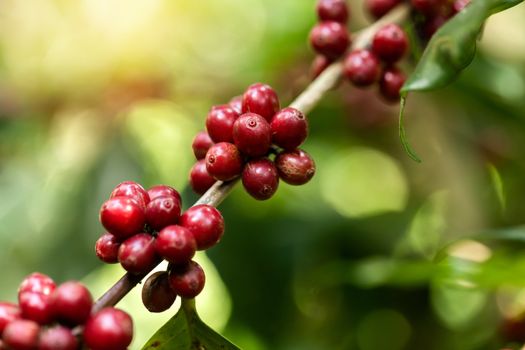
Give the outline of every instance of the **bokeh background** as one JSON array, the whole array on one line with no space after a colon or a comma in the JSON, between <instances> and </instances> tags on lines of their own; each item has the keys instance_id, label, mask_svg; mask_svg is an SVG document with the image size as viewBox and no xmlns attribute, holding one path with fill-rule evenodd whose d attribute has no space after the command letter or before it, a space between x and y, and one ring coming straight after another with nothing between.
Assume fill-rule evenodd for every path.
<instances>
[{"instance_id":1,"label":"bokeh background","mask_svg":"<svg viewBox=\"0 0 525 350\"><path fill-rule=\"evenodd\" d=\"M403 153L397 134L397 106L384 105L373 90L357 91L346 84L329 94L310 115L311 135L303 147L315 157L319 169L311 184L298 188L282 184L276 196L268 202L256 202L239 188L220 206L228 226L222 242L198 259L205 265L208 281L204 295L198 298L198 308L204 320L243 349L358 349L362 350L443 349L518 349L525 340L525 230L519 226L525 224L525 3L490 19L485 28L478 56L455 84L438 92L409 97L406 132L425 162L416 165ZM315 22L314 0L196 0L2 0L0 4L0 233L1 299L15 300L18 282L33 270L49 274L59 281L83 279L97 297L123 274L119 266L104 266L95 258L93 244L102 232L97 210L117 183L131 179L148 186L164 182L182 190L186 208L197 198L187 187L187 175L192 164L191 139L201 127L210 105L224 103L255 81L269 83L278 91L285 106L309 83L308 70L313 56L307 45L307 34ZM142 307L138 288L120 304L135 317L136 339L131 349L138 349L177 309L153 316ZM353 30L369 24L360 1L351 1Z\"/></svg>"}]
</instances>

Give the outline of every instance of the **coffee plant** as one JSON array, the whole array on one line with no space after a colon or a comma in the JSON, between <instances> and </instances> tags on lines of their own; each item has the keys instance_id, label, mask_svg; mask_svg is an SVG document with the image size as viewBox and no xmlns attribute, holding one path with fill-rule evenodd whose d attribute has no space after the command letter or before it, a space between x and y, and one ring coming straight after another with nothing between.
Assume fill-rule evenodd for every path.
<instances>
[{"instance_id":1,"label":"coffee plant","mask_svg":"<svg viewBox=\"0 0 525 350\"><path fill-rule=\"evenodd\" d=\"M129 348L135 333L140 332L127 311L116 306L127 294L140 285L143 311L154 313L171 312L175 315L151 336L141 349L240 349L205 323L198 314L199 295L207 288L207 267L197 261L200 253L219 245L228 232L229 217L217 209L235 187L241 187L254 200L265 201L279 195L280 183L300 187L328 170L317 164L306 138L320 125L312 111L322 99L337 88L376 92L376 99L367 96L367 103L385 105L399 110L399 143L416 165L423 161L410 144L403 117L426 118L414 110L404 111L421 96L415 93L442 89L458 79L475 58L477 41L483 33L484 23L490 16L518 5L522 0L367 0L363 4L367 15L375 20L369 26L354 32L350 30L355 9L353 0L318 0L311 13L312 27L308 39L313 52L309 83L304 82L302 91L289 105L269 84L256 82L248 86L243 92L209 108L204 124L187 147L168 152L192 152L196 160L189 173L189 186L200 198L194 203L183 203L184 191L165 184L146 187L128 179L119 179L100 207L99 220L104 230L94 245L96 256L105 264L119 264L125 273L96 300L83 282L69 281L57 285L51 277L37 271L23 279L18 288L18 301L0 302L0 350L124 350ZM312 273L328 290L336 281L347 280L366 288L381 286L408 287L428 280L433 291L441 288L439 297L433 301L445 305L448 297L463 302L437 311L455 317L451 322L462 322L464 316L486 301L486 296L475 288L488 289L498 285L498 277L488 271L495 269L503 275L512 263L501 258L493 265L484 265L491 254L488 246L525 241L522 227L509 226L471 234L467 240L452 239L432 246L420 236L413 236L426 258L417 260L410 252L404 260L369 260L349 268L333 267L329 273L312 266ZM408 336L406 322L398 313L388 311L377 318L371 318L359 328L365 333L376 327L378 339L392 331L402 338ZM435 216L443 201L438 193L421 207L411 227L412 232L440 230L443 223ZM502 340L494 346L516 349L525 339L525 320L508 318L502 324ZM499 200L504 203L501 176L495 167L490 167ZM339 334L342 339L334 348L349 349L355 347L351 335ZM363 341L358 338L359 349L376 349L381 340ZM264 293L269 300L275 297L275 285L267 284ZM364 175L377 181L381 189L382 173ZM241 248L257 255L257 238L251 246ZM325 303L342 297L328 293ZM488 348L474 342L465 349ZM292 195L304 189L294 187L285 193ZM404 342L391 345L392 349L404 349ZM405 247L401 243L396 254L403 256ZM245 234L254 229L246 219ZM262 265L257 279L268 273ZM445 290L450 284L467 288ZM295 237L298 245L309 237ZM310 313L316 314L316 305L309 305ZM314 287L297 287L304 293ZM318 349L324 346L315 344L305 348ZM242 268L245 262L238 261L235 268ZM411 348L426 348L421 343Z\"/></svg>"}]
</instances>

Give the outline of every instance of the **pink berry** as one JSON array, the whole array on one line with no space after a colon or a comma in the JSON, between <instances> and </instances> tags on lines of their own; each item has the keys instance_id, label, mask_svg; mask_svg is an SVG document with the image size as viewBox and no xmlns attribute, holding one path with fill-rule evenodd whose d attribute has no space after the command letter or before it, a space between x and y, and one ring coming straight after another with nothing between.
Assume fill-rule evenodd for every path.
<instances>
[{"instance_id":1,"label":"pink berry","mask_svg":"<svg viewBox=\"0 0 525 350\"><path fill-rule=\"evenodd\" d=\"M175 293L183 298L195 298L203 290L205 282L205 275L201 266L197 263L191 260L188 264L173 266L169 274L169 282L171 287Z\"/></svg>"},{"instance_id":2,"label":"pink berry","mask_svg":"<svg viewBox=\"0 0 525 350\"><path fill-rule=\"evenodd\" d=\"M278 97L275 91L268 85L260 83L255 83L248 87L248 88L243 95L242 104L242 113L249 113L247 112L258 114L270 122L274 114L280 109L280 105Z\"/></svg>"},{"instance_id":3,"label":"pink berry","mask_svg":"<svg viewBox=\"0 0 525 350\"><path fill-rule=\"evenodd\" d=\"M52 298L52 305L55 316L59 321L68 325L78 325L82 324L86 321L90 314L93 302L92 296L87 288L79 282L71 281L61 284L54 292Z\"/></svg>"},{"instance_id":4,"label":"pink berry","mask_svg":"<svg viewBox=\"0 0 525 350\"><path fill-rule=\"evenodd\" d=\"M127 271L134 274L139 274L147 272L157 264L160 260L156 253L154 242L154 237L145 233L140 233L129 238L123 242L119 249L119 260L123 268Z\"/></svg>"},{"instance_id":5,"label":"pink berry","mask_svg":"<svg viewBox=\"0 0 525 350\"><path fill-rule=\"evenodd\" d=\"M40 294L49 295L55 290L56 286L55 282L48 276L41 273L35 272L26 277L22 282L19 288L18 293L19 294L26 292L32 292Z\"/></svg>"},{"instance_id":6,"label":"pink berry","mask_svg":"<svg viewBox=\"0 0 525 350\"><path fill-rule=\"evenodd\" d=\"M403 29L396 24L388 24L379 29L373 37L372 50L377 57L382 60L390 63L398 61L406 53L408 46L408 39Z\"/></svg>"},{"instance_id":7,"label":"pink berry","mask_svg":"<svg viewBox=\"0 0 525 350\"><path fill-rule=\"evenodd\" d=\"M167 272L163 271L159 271L151 275L144 284L142 291L142 300L144 305L150 312L159 313L167 310L172 306L176 299L177 294L174 292L169 283L169 277Z\"/></svg>"},{"instance_id":8,"label":"pink berry","mask_svg":"<svg viewBox=\"0 0 525 350\"><path fill-rule=\"evenodd\" d=\"M273 143L282 148L289 150L293 150L304 142L308 134L308 121L302 112L294 108L289 107L283 109L276 114L272 120L271 125L272 139Z\"/></svg>"},{"instance_id":9,"label":"pink berry","mask_svg":"<svg viewBox=\"0 0 525 350\"><path fill-rule=\"evenodd\" d=\"M150 202L146 208L146 220L150 227L157 231L158 231L167 226L172 225L177 223L180 216L181 208L180 202L177 198L170 196L162 196L154 199Z\"/></svg>"},{"instance_id":10,"label":"pink berry","mask_svg":"<svg viewBox=\"0 0 525 350\"><path fill-rule=\"evenodd\" d=\"M115 197L110 199L103 204L100 211L100 220L103 226L118 239L120 240L142 231L145 223L145 217L144 208L139 205L136 201L128 197Z\"/></svg>"},{"instance_id":11,"label":"pink berry","mask_svg":"<svg viewBox=\"0 0 525 350\"><path fill-rule=\"evenodd\" d=\"M322 22L313 27L310 33L310 42L315 51L331 59L336 59L343 55L350 43L350 37L345 26L337 22L331 21L326 22Z\"/></svg>"},{"instance_id":12,"label":"pink berry","mask_svg":"<svg viewBox=\"0 0 525 350\"><path fill-rule=\"evenodd\" d=\"M203 158L195 163L190 172L190 184L194 192L201 195L205 193L216 181L208 172L206 166L206 162Z\"/></svg>"},{"instance_id":13,"label":"pink berry","mask_svg":"<svg viewBox=\"0 0 525 350\"><path fill-rule=\"evenodd\" d=\"M207 117L206 122L206 128L209 135L211 139L215 142L232 142L233 140L232 131L234 122L240 116L230 105L220 105L212 107Z\"/></svg>"},{"instance_id":14,"label":"pink berry","mask_svg":"<svg viewBox=\"0 0 525 350\"><path fill-rule=\"evenodd\" d=\"M275 160L275 164L279 173L280 178L287 183L293 185L302 185L311 180L315 173L315 164L310 155L301 149L298 149L293 151L283 152L278 155Z\"/></svg>"},{"instance_id":15,"label":"pink berry","mask_svg":"<svg viewBox=\"0 0 525 350\"><path fill-rule=\"evenodd\" d=\"M62 326L55 326L45 330L41 332L39 341L39 345L38 350L78 350L78 342L76 338L73 334L71 330L66 327Z\"/></svg>"},{"instance_id":16,"label":"pink berry","mask_svg":"<svg viewBox=\"0 0 525 350\"><path fill-rule=\"evenodd\" d=\"M242 180L243 185L247 192L253 197L258 200L265 200L270 198L277 190L279 182L279 175L273 162L263 158L264 159L253 160L247 163L243 171Z\"/></svg>"},{"instance_id":17,"label":"pink berry","mask_svg":"<svg viewBox=\"0 0 525 350\"><path fill-rule=\"evenodd\" d=\"M396 6L402 1L400 0L365 0L365 8L373 17L377 19L383 16Z\"/></svg>"},{"instance_id":18,"label":"pink berry","mask_svg":"<svg viewBox=\"0 0 525 350\"><path fill-rule=\"evenodd\" d=\"M197 134L193 140L192 144L192 148L195 156L198 160L204 158L208 150L213 144L213 142L207 132L203 131L202 131Z\"/></svg>"},{"instance_id":19,"label":"pink berry","mask_svg":"<svg viewBox=\"0 0 525 350\"><path fill-rule=\"evenodd\" d=\"M16 304L7 302L0 302L0 339L6 326L11 322L17 319L21 318L21 312L19 308Z\"/></svg>"},{"instance_id":20,"label":"pink berry","mask_svg":"<svg viewBox=\"0 0 525 350\"><path fill-rule=\"evenodd\" d=\"M194 255L197 248L197 243L191 231L184 227L176 225L172 225L164 228L160 231L155 241L155 247L158 254L170 263L179 264L188 263Z\"/></svg>"},{"instance_id":21,"label":"pink berry","mask_svg":"<svg viewBox=\"0 0 525 350\"><path fill-rule=\"evenodd\" d=\"M120 246L120 242L116 238L115 236L109 233L105 233L98 239L95 245L95 249L97 257L102 261L109 264L113 264L118 262L118 250Z\"/></svg>"},{"instance_id":22,"label":"pink berry","mask_svg":"<svg viewBox=\"0 0 525 350\"><path fill-rule=\"evenodd\" d=\"M88 319L84 329L84 341L91 350L125 350L132 341L133 333L133 323L131 317L123 311L111 307L107 307Z\"/></svg>"},{"instance_id":23,"label":"pink berry","mask_svg":"<svg viewBox=\"0 0 525 350\"><path fill-rule=\"evenodd\" d=\"M8 324L4 330L3 337L2 336L3 341L8 348L14 350L36 350L38 346L40 327L36 322L28 320L18 319L20 320L15 320Z\"/></svg>"},{"instance_id":24,"label":"pink berry","mask_svg":"<svg viewBox=\"0 0 525 350\"><path fill-rule=\"evenodd\" d=\"M135 182L131 181L127 181L121 183L115 187L110 196L110 198L119 197L127 197L133 199L142 206L144 207L148 204L150 199L148 194L143 187L139 184Z\"/></svg>"},{"instance_id":25,"label":"pink berry","mask_svg":"<svg viewBox=\"0 0 525 350\"><path fill-rule=\"evenodd\" d=\"M23 318L34 321L42 325L48 324L54 321L54 311L52 305L52 300L51 295L44 294L32 292L24 292L19 294L19 306L22 313Z\"/></svg>"},{"instance_id":26,"label":"pink berry","mask_svg":"<svg viewBox=\"0 0 525 350\"><path fill-rule=\"evenodd\" d=\"M233 137L235 144L239 150L241 152L245 155L252 157L256 157L264 155L267 153L271 145L271 129L269 123L260 115L252 113L246 113L242 115L235 121L233 129Z\"/></svg>"},{"instance_id":27,"label":"pink berry","mask_svg":"<svg viewBox=\"0 0 525 350\"><path fill-rule=\"evenodd\" d=\"M242 95L238 96L236 96L231 99L229 103L230 107L232 107L239 115L242 114Z\"/></svg>"},{"instance_id":28,"label":"pink berry","mask_svg":"<svg viewBox=\"0 0 525 350\"><path fill-rule=\"evenodd\" d=\"M319 0L317 4L317 11L318 17L320 21L334 21L339 22L345 24L348 20L349 14L349 10L347 5L344 0Z\"/></svg>"},{"instance_id":29,"label":"pink berry","mask_svg":"<svg viewBox=\"0 0 525 350\"><path fill-rule=\"evenodd\" d=\"M231 180L240 175L243 165L243 161L240 153L237 147L233 144L225 142L220 142L210 148L206 156L206 168L209 174L217 180L226 181Z\"/></svg>"},{"instance_id":30,"label":"pink berry","mask_svg":"<svg viewBox=\"0 0 525 350\"><path fill-rule=\"evenodd\" d=\"M152 200L158 197L165 196L171 196L177 198L179 202L182 206L182 201L180 193L175 189L169 186L165 185L157 185L148 189L148 193L150 197L151 201Z\"/></svg>"},{"instance_id":31,"label":"pink berry","mask_svg":"<svg viewBox=\"0 0 525 350\"><path fill-rule=\"evenodd\" d=\"M400 88L404 85L406 78L403 72L399 68L395 67L388 67L384 72L380 82L380 90L381 94L387 101L392 102L399 102L400 96Z\"/></svg>"},{"instance_id":32,"label":"pink berry","mask_svg":"<svg viewBox=\"0 0 525 350\"><path fill-rule=\"evenodd\" d=\"M181 216L180 225L188 229L193 235L196 241L198 250L203 250L211 247L219 242L224 232L224 220L220 212L214 207L207 205L197 205L190 208Z\"/></svg>"},{"instance_id":33,"label":"pink berry","mask_svg":"<svg viewBox=\"0 0 525 350\"><path fill-rule=\"evenodd\" d=\"M350 53L345 59L343 69L345 77L353 84L358 87L364 87L372 85L379 80L381 73L381 66L377 57L368 50L357 50Z\"/></svg>"}]
</instances>

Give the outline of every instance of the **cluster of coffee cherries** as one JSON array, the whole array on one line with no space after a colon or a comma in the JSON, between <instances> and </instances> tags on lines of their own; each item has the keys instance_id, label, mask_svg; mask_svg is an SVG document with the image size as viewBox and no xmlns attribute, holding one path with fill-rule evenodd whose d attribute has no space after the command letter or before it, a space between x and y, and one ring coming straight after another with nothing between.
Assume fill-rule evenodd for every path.
<instances>
[{"instance_id":1,"label":"cluster of coffee cherries","mask_svg":"<svg viewBox=\"0 0 525 350\"><path fill-rule=\"evenodd\" d=\"M190 208L181 215L181 196L174 188L164 185L158 185L146 190L137 182L127 181L118 185L112 192L109 199L102 205L100 212L100 220L107 232L98 239L95 246L97 256L106 263L119 263L127 272L138 275L146 274L164 259L169 262L168 271L155 273L150 276L143 287L142 300L147 309L153 312L166 311L173 303L177 295L186 298L195 298L204 288L205 278L203 269L192 260L197 250L207 249L218 243L224 232L224 221L220 212L214 207L207 205L197 205Z\"/></svg>"},{"instance_id":2,"label":"cluster of coffee cherries","mask_svg":"<svg viewBox=\"0 0 525 350\"><path fill-rule=\"evenodd\" d=\"M123 311L113 308L105 308L95 314L91 314L93 302L91 294L85 286L79 282L73 281L66 282L58 286L49 276L39 273L33 273L24 279L19 288L18 295L18 304L6 302L0 302L0 350L78 350L79 342L76 336L82 334L86 345L93 350L125 350L131 342L133 335L133 325L130 316ZM74 329L82 329L77 326L83 326L83 332L74 332Z\"/></svg>"},{"instance_id":3,"label":"cluster of coffee cherries","mask_svg":"<svg viewBox=\"0 0 525 350\"><path fill-rule=\"evenodd\" d=\"M190 172L190 184L196 193L203 194L217 181L229 181L241 176L244 188L254 199L265 200L273 196L277 190L280 179L291 185L304 185L315 175L315 164L311 156L299 147L305 140L308 134L308 121L301 111L290 107L281 109L277 93L269 86L258 82L248 87L242 96L235 97L228 104L213 106L207 115L206 124L206 131L199 132L194 139L192 146L197 161Z\"/></svg>"}]
</instances>

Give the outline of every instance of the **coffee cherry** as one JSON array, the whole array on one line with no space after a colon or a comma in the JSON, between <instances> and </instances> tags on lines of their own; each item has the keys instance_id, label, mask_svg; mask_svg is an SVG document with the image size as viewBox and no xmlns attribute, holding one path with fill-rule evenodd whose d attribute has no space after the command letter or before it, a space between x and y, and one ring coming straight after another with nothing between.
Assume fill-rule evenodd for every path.
<instances>
[{"instance_id":1,"label":"coffee cherry","mask_svg":"<svg viewBox=\"0 0 525 350\"><path fill-rule=\"evenodd\" d=\"M159 271L151 275L146 281L142 290L142 300L144 305L150 312L159 313L167 310L174 304L177 295L170 286L168 273L164 271Z\"/></svg>"},{"instance_id":2,"label":"coffee cherry","mask_svg":"<svg viewBox=\"0 0 525 350\"><path fill-rule=\"evenodd\" d=\"M195 163L190 172L190 184L194 192L201 195L205 193L216 181L208 172L206 168L206 164L205 160L200 160Z\"/></svg>"},{"instance_id":3,"label":"coffee cherry","mask_svg":"<svg viewBox=\"0 0 525 350\"><path fill-rule=\"evenodd\" d=\"M383 16L396 6L402 1L400 0L365 0L365 8L373 17L377 19Z\"/></svg>"},{"instance_id":4,"label":"coffee cherry","mask_svg":"<svg viewBox=\"0 0 525 350\"><path fill-rule=\"evenodd\" d=\"M78 350L78 342L76 338L73 334L71 330L65 327L61 326L54 326L56 327L49 328L41 332L39 341L39 345L38 350Z\"/></svg>"},{"instance_id":5,"label":"coffee cherry","mask_svg":"<svg viewBox=\"0 0 525 350\"><path fill-rule=\"evenodd\" d=\"M417 11L422 13L428 16L432 15L436 13L439 7L440 3L441 0L411 0L411 4L413 8Z\"/></svg>"},{"instance_id":6,"label":"coffee cherry","mask_svg":"<svg viewBox=\"0 0 525 350\"><path fill-rule=\"evenodd\" d=\"M233 144L225 142L220 142L210 148L206 156L206 168L209 174L218 180L224 181L228 181L240 175L243 165L243 161L240 153L237 147Z\"/></svg>"},{"instance_id":7,"label":"coffee cherry","mask_svg":"<svg viewBox=\"0 0 525 350\"><path fill-rule=\"evenodd\" d=\"M90 314L93 302L92 296L87 288L79 282L71 281L62 284L55 290L52 296L52 306L56 318L61 322L65 324L74 326L82 324L86 321Z\"/></svg>"},{"instance_id":8,"label":"coffee cherry","mask_svg":"<svg viewBox=\"0 0 525 350\"><path fill-rule=\"evenodd\" d=\"M267 159L259 159L248 162L243 171L242 180L243 185L247 192L253 197L258 200L265 200L270 198L277 190L279 182L279 176L276 168L273 162Z\"/></svg>"},{"instance_id":9,"label":"coffee cherry","mask_svg":"<svg viewBox=\"0 0 525 350\"><path fill-rule=\"evenodd\" d=\"M426 18L424 22L422 24L421 32L423 39L428 40L430 40L433 35L448 21L447 17L440 15L435 16Z\"/></svg>"},{"instance_id":10,"label":"coffee cherry","mask_svg":"<svg viewBox=\"0 0 525 350\"><path fill-rule=\"evenodd\" d=\"M14 320L5 327L2 339L5 344L9 349L16 350L37 350L40 328L36 322L29 320L24 320L20 319L18 320Z\"/></svg>"},{"instance_id":11,"label":"coffee cherry","mask_svg":"<svg viewBox=\"0 0 525 350\"><path fill-rule=\"evenodd\" d=\"M180 225L188 229L193 235L196 241L198 250L203 250L209 248L219 242L224 232L224 220L220 212L215 208L211 206L202 204L204 205L197 205L190 208L181 216Z\"/></svg>"},{"instance_id":12,"label":"coffee cherry","mask_svg":"<svg viewBox=\"0 0 525 350\"><path fill-rule=\"evenodd\" d=\"M316 55L315 59L314 59L310 68L310 76L312 80L316 78L329 66L333 63L333 60L329 59L326 57L322 55Z\"/></svg>"},{"instance_id":13,"label":"coffee cherry","mask_svg":"<svg viewBox=\"0 0 525 350\"><path fill-rule=\"evenodd\" d=\"M171 287L175 293L183 298L191 299L196 297L203 290L205 283L205 275L201 266L197 262L191 261L187 264L173 266L169 273L169 282Z\"/></svg>"},{"instance_id":14,"label":"coffee cherry","mask_svg":"<svg viewBox=\"0 0 525 350\"><path fill-rule=\"evenodd\" d=\"M92 350L125 350L132 341L133 333L133 323L131 317L124 311L110 307L108 307L93 315L88 320L84 329L84 339L87 346Z\"/></svg>"},{"instance_id":15,"label":"coffee cherry","mask_svg":"<svg viewBox=\"0 0 525 350\"><path fill-rule=\"evenodd\" d=\"M56 286L55 282L48 276L41 273L35 272L26 277L22 282L20 286L18 291L18 295L19 295L25 292L32 292L40 294L49 295L55 290Z\"/></svg>"},{"instance_id":16,"label":"coffee cherry","mask_svg":"<svg viewBox=\"0 0 525 350\"><path fill-rule=\"evenodd\" d=\"M267 153L271 145L271 131L269 123L260 115L252 113L246 113L242 115L235 121L233 129L233 139L239 151L248 156L252 157L256 157L264 155Z\"/></svg>"},{"instance_id":17,"label":"coffee cherry","mask_svg":"<svg viewBox=\"0 0 525 350\"><path fill-rule=\"evenodd\" d=\"M387 101L392 102L399 102L400 96L400 90L405 82L406 78L404 74L401 70L396 67L390 67L386 68L381 79L380 84L380 90L381 94Z\"/></svg>"},{"instance_id":18,"label":"coffee cherry","mask_svg":"<svg viewBox=\"0 0 525 350\"><path fill-rule=\"evenodd\" d=\"M398 61L405 53L408 47L408 39L403 29L396 24L388 24L379 29L373 37L372 50L375 55L382 60L390 63Z\"/></svg>"},{"instance_id":19,"label":"coffee cherry","mask_svg":"<svg viewBox=\"0 0 525 350\"><path fill-rule=\"evenodd\" d=\"M283 109L276 114L272 120L271 124L272 140L276 145L287 150L293 150L304 142L308 134L308 121L302 112L294 108L289 107Z\"/></svg>"},{"instance_id":20,"label":"coffee cherry","mask_svg":"<svg viewBox=\"0 0 525 350\"><path fill-rule=\"evenodd\" d=\"M192 145L192 149L197 160L202 159L205 157L208 150L213 144L213 142L207 132L203 131L202 131L197 134L193 140Z\"/></svg>"},{"instance_id":21,"label":"coffee cherry","mask_svg":"<svg viewBox=\"0 0 525 350\"><path fill-rule=\"evenodd\" d=\"M366 87L373 84L379 80L381 73L381 67L378 58L368 50L357 50L350 53L344 60L343 71L346 78L353 84L358 87Z\"/></svg>"},{"instance_id":22,"label":"coffee cherry","mask_svg":"<svg viewBox=\"0 0 525 350\"><path fill-rule=\"evenodd\" d=\"M48 324L54 321L54 311L52 305L52 299L50 295L32 292L23 292L18 296L20 310L21 310L23 318L34 321L42 325Z\"/></svg>"},{"instance_id":23,"label":"coffee cherry","mask_svg":"<svg viewBox=\"0 0 525 350\"><path fill-rule=\"evenodd\" d=\"M150 202L146 208L146 220L150 227L157 231L167 226L177 223L180 216L181 208L180 202L177 198L170 196L162 196L154 199Z\"/></svg>"},{"instance_id":24,"label":"coffee cherry","mask_svg":"<svg viewBox=\"0 0 525 350\"><path fill-rule=\"evenodd\" d=\"M141 233L133 236L124 241L120 247L118 257L123 268L127 271L134 274L140 274L145 272L154 267L156 263L160 260L156 253L154 242L154 237L145 233Z\"/></svg>"},{"instance_id":25,"label":"coffee cherry","mask_svg":"<svg viewBox=\"0 0 525 350\"><path fill-rule=\"evenodd\" d=\"M287 183L291 185L302 185L308 182L315 175L315 164L310 155L301 149L297 149L297 150L281 153L276 157L275 162L280 178Z\"/></svg>"},{"instance_id":26,"label":"coffee cherry","mask_svg":"<svg viewBox=\"0 0 525 350\"><path fill-rule=\"evenodd\" d=\"M109 198L122 197L127 197L133 199L143 207L145 207L149 203L150 199L148 194L143 187L139 184L135 182L131 181L125 181L116 186L112 192Z\"/></svg>"},{"instance_id":27,"label":"coffee cherry","mask_svg":"<svg viewBox=\"0 0 525 350\"><path fill-rule=\"evenodd\" d=\"M274 114L280 109L280 105L278 97L275 91L268 85L260 83L255 83L248 87L248 88L243 95L242 104L242 113L249 113L247 112L258 114L270 122Z\"/></svg>"},{"instance_id":28,"label":"coffee cherry","mask_svg":"<svg viewBox=\"0 0 525 350\"><path fill-rule=\"evenodd\" d=\"M230 107L232 107L240 116L242 113L242 99L243 99L242 95L240 95L232 98L229 103Z\"/></svg>"},{"instance_id":29,"label":"coffee cherry","mask_svg":"<svg viewBox=\"0 0 525 350\"><path fill-rule=\"evenodd\" d=\"M150 197L151 201L152 200L159 197L167 196L171 196L177 198L180 204L181 205L182 205L182 201L181 196L178 191L171 187L166 185L156 185L147 190Z\"/></svg>"},{"instance_id":30,"label":"coffee cherry","mask_svg":"<svg viewBox=\"0 0 525 350\"><path fill-rule=\"evenodd\" d=\"M318 23L311 31L310 34L310 42L315 51L331 59L336 59L345 53L346 50L350 43L350 38L347 30L345 26L337 22L331 21Z\"/></svg>"},{"instance_id":31,"label":"coffee cherry","mask_svg":"<svg viewBox=\"0 0 525 350\"><path fill-rule=\"evenodd\" d=\"M21 312L17 305L13 303L5 302L0 302L0 339L6 326L11 322L17 319L21 318Z\"/></svg>"},{"instance_id":32,"label":"coffee cherry","mask_svg":"<svg viewBox=\"0 0 525 350\"><path fill-rule=\"evenodd\" d=\"M105 233L98 239L95 245L95 249L97 257L102 261L109 264L113 264L118 262L118 250L120 246L120 242L116 238L115 236L109 233Z\"/></svg>"},{"instance_id":33,"label":"coffee cherry","mask_svg":"<svg viewBox=\"0 0 525 350\"><path fill-rule=\"evenodd\" d=\"M124 197L115 197L110 199L103 204L100 211L100 221L104 227L118 239L120 240L142 231L145 223L145 216L144 209L134 200L128 197Z\"/></svg>"},{"instance_id":34,"label":"coffee cherry","mask_svg":"<svg viewBox=\"0 0 525 350\"><path fill-rule=\"evenodd\" d=\"M197 248L197 243L191 231L184 227L176 225L172 225L164 228L159 233L155 241L155 247L158 254L170 263L179 264L188 263L194 255Z\"/></svg>"},{"instance_id":35,"label":"coffee cherry","mask_svg":"<svg viewBox=\"0 0 525 350\"><path fill-rule=\"evenodd\" d=\"M211 139L215 142L232 142L233 140L232 131L234 122L240 115L229 105L219 105L217 106L213 106L208 114L206 121L206 128L209 135Z\"/></svg>"},{"instance_id":36,"label":"coffee cherry","mask_svg":"<svg viewBox=\"0 0 525 350\"><path fill-rule=\"evenodd\" d=\"M333 21L345 24L348 20L349 14L349 10L347 5L344 0L319 0L317 4L317 11L318 17L320 21Z\"/></svg>"}]
</instances>

